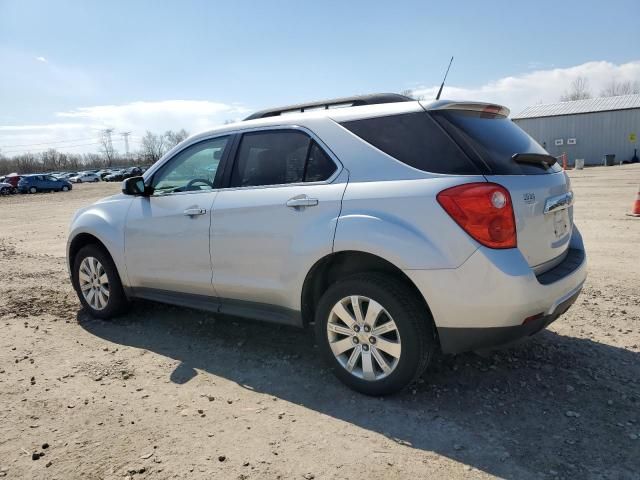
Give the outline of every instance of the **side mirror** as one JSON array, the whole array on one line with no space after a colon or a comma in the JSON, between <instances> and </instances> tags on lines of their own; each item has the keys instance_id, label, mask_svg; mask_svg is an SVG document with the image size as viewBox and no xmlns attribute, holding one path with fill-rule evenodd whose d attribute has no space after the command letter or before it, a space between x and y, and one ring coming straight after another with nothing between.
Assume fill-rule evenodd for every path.
<instances>
[{"instance_id":1,"label":"side mirror","mask_svg":"<svg viewBox=\"0 0 640 480\"><path fill-rule=\"evenodd\" d=\"M152 192L152 188L146 186L143 177L139 176L131 177L124 180L122 186L122 193L127 195L142 196L149 196Z\"/></svg>"}]
</instances>

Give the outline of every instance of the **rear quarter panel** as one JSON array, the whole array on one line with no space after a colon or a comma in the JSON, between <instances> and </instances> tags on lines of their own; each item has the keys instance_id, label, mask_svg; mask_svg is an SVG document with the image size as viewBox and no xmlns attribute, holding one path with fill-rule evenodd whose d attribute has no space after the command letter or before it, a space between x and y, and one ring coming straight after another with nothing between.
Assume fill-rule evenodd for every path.
<instances>
[{"instance_id":1,"label":"rear quarter panel","mask_svg":"<svg viewBox=\"0 0 640 480\"><path fill-rule=\"evenodd\" d=\"M334 245L334 251L354 250L370 253L385 259L401 269L438 269L457 268L477 250L479 244L470 237L449 217L436 200L436 195L444 189L463 183L486 181L482 176L432 176L434 177L412 180L356 182L350 182L345 192L341 214L338 220Z\"/></svg>"}]
</instances>

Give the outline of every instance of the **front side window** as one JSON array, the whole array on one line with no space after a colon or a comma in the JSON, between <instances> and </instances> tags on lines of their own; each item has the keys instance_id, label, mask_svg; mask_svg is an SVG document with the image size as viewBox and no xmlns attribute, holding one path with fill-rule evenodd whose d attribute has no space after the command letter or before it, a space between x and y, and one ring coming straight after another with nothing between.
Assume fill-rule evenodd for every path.
<instances>
[{"instance_id":1,"label":"front side window","mask_svg":"<svg viewBox=\"0 0 640 480\"><path fill-rule=\"evenodd\" d=\"M231 176L231 187L262 186L321 181L328 179L336 170L336 165L309 136L302 132L293 130L253 132L243 135Z\"/></svg>"},{"instance_id":2,"label":"front side window","mask_svg":"<svg viewBox=\"0 0 640 480\"><path fill-rule=\"evenodd\" d=\"M214 182L220 161L228 142L228 137L220 137L214 139L203 141L184 150L175 156L155 174L152 182L155 193L164 194L177 192L210 190L214 188Z\"/></svg>"}]
</instances>

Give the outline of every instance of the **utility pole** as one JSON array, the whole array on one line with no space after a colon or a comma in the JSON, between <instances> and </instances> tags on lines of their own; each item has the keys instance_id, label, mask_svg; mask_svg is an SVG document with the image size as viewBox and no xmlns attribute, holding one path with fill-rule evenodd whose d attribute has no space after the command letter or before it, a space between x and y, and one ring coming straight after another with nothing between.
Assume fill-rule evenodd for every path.
<instances>
[{"instance_id":1,"label":"utility pole","mask_svg":"<svg viewBox=\"0 0 640 480\"><path fill-rule=\"evenodd\" d=\"M125 145L125 157L128 161L129 159L129 134L130 136L131 132L122 132L119 134L123 137Z\"/></svg>"}]
</instances>

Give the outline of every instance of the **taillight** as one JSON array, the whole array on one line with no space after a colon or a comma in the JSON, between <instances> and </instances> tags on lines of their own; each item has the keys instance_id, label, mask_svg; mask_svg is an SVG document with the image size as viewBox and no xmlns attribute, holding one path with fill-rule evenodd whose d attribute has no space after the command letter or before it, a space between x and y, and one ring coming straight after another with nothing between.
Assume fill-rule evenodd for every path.
<instances>
[{"instance_id":1,"label":"taillight","mask_svg":"<svg viewBox=\"0 0 640 480\"><path fill-rule=\"evenodd\" d=\"M492 183L470 183L461 185L444 190L437 195L437 200L446 212L473 238L487 247L501 249L517 247L517 240L513 208L509 192L502 186Z\"/></svg>"}]
</instances>

